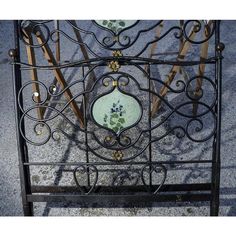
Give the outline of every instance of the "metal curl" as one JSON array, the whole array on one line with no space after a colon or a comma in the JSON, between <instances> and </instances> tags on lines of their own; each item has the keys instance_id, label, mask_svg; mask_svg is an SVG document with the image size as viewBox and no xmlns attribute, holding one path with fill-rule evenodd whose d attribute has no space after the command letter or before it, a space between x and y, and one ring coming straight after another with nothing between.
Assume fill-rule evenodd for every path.
<instances>
[{"instance_id":1,"label":"metal curl","mask_svg":"<svg viewBox=\"0 0 236 236\"><path fill-rule=\"evenodd\" d=\"M18 101L18 105L21 111L24 112L24 108L23 108L21 103L20 100L20 99L23 94L24 89L28 86L32 85L33 84L37 84L42 87L46 94L47 94L47 88L45 84L39 81L30 81L26 83L20 88L20 89L18 93L18 98L17 96ZM34 103L38 105L42 105L46 103L48 97L46 95L44 99L43 100L41 96L40 98L41 100L40 102L36 101L34 97L35 97L35 94L33 93L31 98ZM42 94L37 94L40 95Z\"/></svg>"},{"instance_id":2,"label":"metal curl","mask_svg":"<svg viewBox=\"0 0 236 236\"><path fill-rule=\"evenodd\" d=\"M44 140L40 142L31 141L31 140L27 138L23 131L24 119L24 115L23 115L20 120L19 123L19 128L21 136L25 139L25 141L31 144L36 146L40 146L45 144L50 140L51 134L51 129L49 125L45 122L39 121L37 121L33 128L33 130L37 136L38 135L41 135L41 133L39 134L37 131L37 127L40 126L46 128L48 134Z\"/></svg>"},{"instance_id":3,"label":"metal curl","mask_svg":"<svg viewBox=\"0 0 236 236\"><path fill-rule=\"evenodd\" d=\"M46 26L47 20L46 23L44 21L40 22L37 21L37 22L30 20L26 20L28 21L22 21L21 23L19 32L21 36L21 39L25 45L27 45L33 48L38 48L42 47L47 44L50 38L50 31L47 25ZM24 34L23 29L24 28L29 27L31 25L31 31L30 33L34 33L37 32L37 28L39 28L41 30L42 28L45 29L46 33L44 36L45 41L41 43L36 45L28 43L25 38L28 37ZM32 26L31 23L32 23L33 23Z\"/></svg>"},{"instance_id":4,"label":"metal curl","mask_svg":"<svg viewBox=\"0 0 236 236\"><path fill-rule=\"evenodd\" d=\"M153 44L159 41L165 37L171 32L174 30L178 30L177 34L175 31L174 35L177 39L178 38L182 37L182 30L179 26L176 26L172 27L164 33L162 34L163 35L147 43L140 52L135 55L135 57L139 57L148 47L151 44ZM178 34L179 31L179 36Z\"/></svg>"},{"instance_id":5,"label":"metal curl","mask_svg":"<svg viewBox=\"0 0 236 236\"><path fill-rule=\"evenodd\" d=\"M122 34L122 38L119 34L118 38L118 42L120 46L125 47L129 46L131 44L131 40L130 36L126 35L123 36Z\"/></svg>"},{"instance_id":6,"label":"metal curl","mask_svg":"<svg viewBox=\"0 0 236 236\"><path fill-rule=\"evenodd\" d=\"M115 137L114 139L114 136L107 136L103 139L105 140L103 141L105 145L109 148L109 147L113 147L116 143L117 145L117 141Z\"/></svg>"},{"instance_id":7,"label":"metal curl","mask_svg":"<svg viewBox=\"0 0 236 236\"><path fill-rule=\"evenodd\" d=\"M50 96L59 96L55 93L57 92L57 88L55 84L51 84L48 89L48 92Z\"/></svg>"},{"instance_id":8,"label":"metal curl","mask_svg":"<svg viewBox=\"0 0 236 236\"><path fill-rule=\"evenodd\" d=\"M59 89L54 85L52 84L47 88L47 92L50 96L55 97L61 96L65 91L70 90L71 87L79 83L83 83L83 79L78 79L80 80L74 80L76 81L72 82L61 90L60 91L56 91ZM78 93L75 98L74 96L68 103L72 102L71 101L76 99L77 97L82 95L82 93Z\"/></svg>"},{"instance_id":9,"label":"metal curl","mask_svg":"<svg viewBox=\"0 0 236 236\"><path fill-rule=\"evenodd\" d=\"M20 125L22 125L22 123L25 118L26 117L35 122L36 122L36 125L34 127L34 131L38 136L37 131L37 126L40 125L43 127L44 127L48 128L48 132L49 134L47 138L44 142L40 143L36 143L26 138L24 134L23 135L23 131L21 128L21 134L24 139L29 143L33 145L37 145L39 146L44 144L48 142L50 138L51 137L54 141L58 141L57 140L54 135L55 135L56 132L60 132L68 138L68 134L61 129L57 128L58 129L51 130L50 126L45 122L47 122L54 119L58 116L61 116L63 119L65 121L74 128L79 131L85 133L85 130L80 127L79 125L75 124L69 119L60 111L54 107L46 106L36 106L28 109L24 112L20 120ZM29 115L28 113L32 110L39 108L43 108L50 109L56 112L56 115L53 116L46 119L42 119L42 120L36 118ZM86 132L92 134L92 135L94 134L86 130ZM99 141L97 140L96 140L97 142ZM76 142L77 144L79 143L77 142Z\"/></svg>"},{"instance_id":10,"label":"metal curl","mask_svg":"<svg viewBox=\"0 0 236 236\"><path fill-rule=\"evenodd\" d=\"M186 84L185 85L184 81L180 80L176 80L175 85L176 83L176 87L181 87L182 84L182 89L178 90L175 90L175 92L183 91L184 88L185 90ZM172 88L172 90L173 90L173 89Z\"/></svg>"},{"instance_id":11,"label":"metal curl","mask_svg":"<svg viewBox=\"0 0 236 236\"><path fill-rule=\"evenodd\" d=\"M175 130L175 134L177 138L182 139L184 137L185 137L186 132L185 131L183 128L177 127Z\"/></svg>"},{"instance_id":12,"label":"metal curl","mask_svg":"<svg viewBox=\"0 0 236 236\"><path fill-rule=\"evenodd\" d=\"M55 141L59 141L60 140L60 136L59 131L61 133L65 132L61 129L58 128L54 130L51 132L51 138ZM58 135L57 137L55 136Z\"/></svg>"},{"instance_id":13,"label":"metal curl","mask_svg":"<svg viewBox=\"0 0 236 236\"><path fill-rule=\"evenodd\" d=\"M191 141L198 142L204 142L210 139L215 134L216 128L216 118L213 112L211 112L211 113L213 117L214 123L213 121L214 127L212 129L211 133L204 138L200 139L196 139L191 136L189 130L191 125L195 122L197 122L199 126L196 126L195 128L195 132L199 132L203 130L204 124L202 120L198 118L193 118L188 121L186 125L186 135Z\"/></svg>"},{"instance_id":14,"label":"metal curl","mask_svg":"<svg viewBox=\"0 0 236 236\"><path fill-rule=\"evenodd\" d=\"M59 40L59 33L60 33L63 31L56 29L52 31L51 30L50 37L50 38L53 43L57 43ZM55 38L56 37L54 40L54 34L55 36L56 34Z\"/></svg>"},{"instance_id":15,"label":"metal curl","mask_svg":"<svg viewBox=\"0 0 236 236\"><path fill-rule=\"evenodd\" d=\"M186 86L185 82L181 80L177 80L176 82L176 86L181 88L179 89L174 89L170 86L166 84L163 80L156 78L151 77L150 74L146 73L148 72L146 71L139 65L135 64L131 62L130 61L130 65L132 65L141 71L145 76L149 80L155 81L159 83L167 88L168 88L169 91L175 93L181 93L185 91L186 87ZM151 93L155 92L151 90L150 90ZM163 99L161 96L160 99ZM137 84L137 80L135 83ZM182 84L182 88L181 86ZM146 91L145 89L144 91Z\"/></svg>"},{"instance_id":16,"label":"metal curl","mask_svg":"<svg viewBox=\"0 0 236 236\"><path fill-rule=\"evenodd\" d=\"M198 96L192 95L191 87L191 83L196 80L199 79L204 80L209 82L213 89L214 93L213 101L211 105L209 106L211 107L216 103L216 99L217 99L216 95L216 91L217 91L216 85L212 80L205 76L201 76L197 75L199 76L195 76L189 79L186 84L186 89L185 91L186 95L190 100L194 101L198 101L204 96L204 92L201 86L197 92L199 93Z\"/></svg>"},{"instance_id":17,"label":"metal curl","mask_svg":"<svg viewBox=\"0 0 236 236\"><path fill-rule=\"evenodd\" d=\"M111 75L107 75L102 78L102 82L103 86L108 87L109 87L111 83L109 83L115 81L114 77L111 76Z\"/></svg>"},{"instance_id":18,"label":"metal curl","mask_svg":"<svg viewBox=\"0 0 236 236\"><path fill-rule=\"evenodd\" d=\"M24 84L21 88L18 94L18 103L21 111L24 113L26 112L22 106L20 100L23 90L29 85L35 83L42 85L42 87L46 90L46 94L49 95L53 96L51 97L56 97L62 95L65 91L69 89L76 84L82 82L84 82L80 80L79 80L72 82L72 83L59 92L55 94L55 93L53 94L50 88L51 87L47 88L45 84L39 81L31 81ZM84 94L89 92L91 91L87 91L79 93L69 100L59 112L63 112L70 104L73 101ZM48 96L46 96L44 100L41 102L37 103L37 106L32 106L27 109L27 111L37 108L43 107L48 108L55 109L52 107L43 105L46 103ZM29 118L32 116L27 115L28 119ZM94 87L95 85L97 83L94 83ZM55 118L54 116L53 118ZM57 111L58 113L58 110Z\"/></svg>"},{"instance_id":19,"label":"metal curl","mask_svg":"<svg viewBox=\"0 0 236 236\"><path fill-rule=\"evenodd\" d=\"M185 22L183 26L183 35L186 40L193 44L201 44L208 41L212 36L214 34L215 28L215 23L214 21L211 30L209 26L207 26L208 28L208 32L210 29L210 32L206 34L205 32L205 36L206 38L202 40L191 40L188 35L187 29L189 24L195 24L194 31L195 33L199 33L201 31L203 27L203 23L205 28L206 26L204 22L205 21L195 20L189 20Z\"/></svg>"},{"instance_id":20,"label":"metal curl","mask_svg":"<svg viewBox=\"0 0 236 236\"><path fill-rule=\"evenodd\" d=\"M95 57L96 58L101 58L100 56L93 51L91 49L87 44L83 42L79 42L79 41L74 39L68 35L68 34L61 30L56 29L54 30L50 33L50 39L55 43L58 41L53 39L53 35L55 34L57 35L58 33L62 35L67 39L73 43L77 44L78 45L83 46L81 45L85 46L89 53Z\"/></svg>"},{"instance_id":21,"label":"metal curl","mask_svg":"<svg viewBox=\"0 0 236 236\"><path fill-rule=\"evenodd\" d=\"M138 31L138 32L136 36L132 42L128 45L120 49L126 49L132 46L137 41L141 34L145 33L146 32L150 31L162 23L162 20L159 21L150 27L146 29ZM132 27L127 27L127 28L122 30L120 33L120 34L125 30L127 30ZM137 24L139 21L136 22L136 23ZM119 49L118 47L117 49Z\"/></svg>"},{"instance_id":22,"label":"metal curl","mask_svg":"<svg viewBox=\"0 0 236 236\"><path fill-rule=\"evenodd\" d=\"M80 27L74 25L70 20L65 21L73 28L78 31L83 33L92 35L97 43L99 44L99 46L105 49L109 49L108 47L104 46L105 45L101 43L98 39L95 33L91 31L85 30L81 28L78 28Z\"/></svg>"},{"instance_id":23,"label":"metal curl","mask_svg":"<svg viewBox=\"0 0 236 236\"><path fill-rule=\"evenodd\" d=\"M132 141L130 137L126 136L120 136L119 139L119 144L124 147L126 147L130 145L131 145Z\"/></svg>"},{"instance_id":24,"label":"metal curl","mask_svg":"<svg viewBox=\"0 0 236 236\"><path fill-rule=\"evenodd\" d=\"M128 85L129 85L130 81L128 74L127 76L122 74L123 75L118 76L117 78L118 86L119 88L124 87Z\"/></svg>"},{"instance_id":25,"label":"metal curl","mask_svg":"<svg viewBox=\"0 0 236 236\"><path fill-rule=\"evenodd\" d=\"M114 40L114 36L107 36L103 38L102 43L107 47L113 47L111 46L115 45L116 41Z\"/></svg>"},{"instance_id":26,"label":"metal curl","mask_svg":"<svg viewBox=\"0 0 236 236\"><path fill-rule=\"evenodd\" d=\"M181 27L179 31L174 32L174 36L176 39L180 39L183 35L183 31L181 29Z\"/></svg>"},{"instance_id":27,"label":"metal curl","mask_svg":"<svg viewBox=\"0 0 236 236\"><path fill-rule=\"evenodd\" d=\"M64 120L65 120L73 126L77 128L81 131L83 131L84 130L80 128L80 126L75 124L71 121L62 113L64 111L60 110L59 110L54 107L43 105L39 106L33 106L29 108L25 111L23 113L22 117L24 117L24 116L31 120L35 122L47 122L52 120L59 116L62 116ZM39 119L29 115L28 113L33 110L35 109L35 110L39 108L41 108L50 109L56 112L56 115L52 116L48 118Z\"/></svg>"},{"instance_id":28,"label":"metal curl","mask_svg":"<svg viewBox=\"0 0 236 236\"><path fill-rule=\"evenodd\" d=\"M45 123L46 122L38 122L34 125L33 130L36 135L41 135L42 133L42 131L41 130L37 130L39 125L40 129L42 129L44 127Z\"/></svg>"}]
</instances>

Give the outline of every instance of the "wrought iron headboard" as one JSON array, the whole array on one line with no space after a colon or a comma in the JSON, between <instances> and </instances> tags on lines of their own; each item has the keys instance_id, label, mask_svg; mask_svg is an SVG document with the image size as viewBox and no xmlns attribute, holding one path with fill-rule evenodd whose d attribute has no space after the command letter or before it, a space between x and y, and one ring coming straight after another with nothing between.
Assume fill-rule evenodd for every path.
<instances>
[{"instance_id":1,"label":"wrought iron headboard","mask_svg":"<svg viewBox=\"0 0 236 236\"><path fill-rule=\"evenodd\" d=\"M220 41L220 21L181 20L179 25L176 21L135 21L113 20L89 21L60 21L60 26L52 21L28 21L15 21L15 48L8 51L13 61L13 75L19 160L24 215L33 215L33 202L48 202L61 201L76 202L84 206L89 206L94 202L106 207L111 203L118 206L145 205L151 205L155 202L176 201L180 202L193 201L210 201L210 215L217 215L219 206L220 157L221 97L221 64L224 45ZM194 182L187 182L185 170L198 170L201 168L210 170L210 177L203 174ZM205 143L210 146L213 155L193 157L192 148ZM176 145L184 145L188 149L173 155ZM157 54L152 53L157 44L161 52ZM173 149L165 151L162 147ZM193 52L187 52L191 46ZM158 35L158 30L164 31Z\"/></svg>"}]
</instances>

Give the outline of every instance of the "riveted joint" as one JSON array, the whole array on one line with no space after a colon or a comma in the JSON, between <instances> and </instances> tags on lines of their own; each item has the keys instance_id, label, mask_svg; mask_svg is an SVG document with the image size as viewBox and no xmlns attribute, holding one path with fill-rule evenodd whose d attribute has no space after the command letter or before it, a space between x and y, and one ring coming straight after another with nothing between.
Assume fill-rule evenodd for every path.
<instances>
[{"instance_id":1,"label":"riveted joint","mask_svg":"<svg viewBox=\"0 0 236 236\"><path fill-rule=\"evenodd\" d=\"M17 50L15 49L11 49L8 51L8 55L12 58L13 58L13 59L17 57Z\"/></svg>"},{"instance_id":2,"label":"riveted joint","mask_svg":"<svg viewBox=\"0 0 236 236\"><path fill-rule=\"evenodd\" d=\"M220 42L216 45L216 49L218 52L222 52L223 51L225 47L224 43Z\"/></svg>"}]
</instances>

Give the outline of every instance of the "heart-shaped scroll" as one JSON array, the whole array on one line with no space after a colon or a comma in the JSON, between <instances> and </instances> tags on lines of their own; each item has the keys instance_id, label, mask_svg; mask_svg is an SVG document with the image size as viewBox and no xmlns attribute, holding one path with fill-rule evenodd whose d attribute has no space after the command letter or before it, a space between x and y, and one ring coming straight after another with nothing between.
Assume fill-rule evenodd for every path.
<instances>
[{"instance_id":1,"label":"heart-shaped scroll","mask_svg":"<svg viewBox=\"0 0 236 236\"><path fill-rule=\"evenodd\" d=\"M82 164L78 166L73 170L73 174L75 182L77 186L80 190L82 192L85 194L90 194L94 189L97 183L98 179L98 172L97 168L93 165L88 165L86 164L82 165ZM92 184L91 183L91 177L90 180L90 187L82 186L81 181L80 179L83 178L81 179L85 180L89 174L90 177L94 172L95 176L93 179ZM79 180L79 174L81 177Z\"/></svg>"},{"instance_id":2,"label":"heart-shaped scroll","mask_svg":"<svg viewBox=\"0 0 236 236\"><path fill-rule=\"evenodd\" d=\"M157 184L158 186L153 193L153 194L157 194L160 189L164 183L166 179L167 171L166 167L160 164L147 164L142 168L141 173L141 178L143 183L148 189L150 192L150 185L146 183L145 176L145 172L149 175L152 175L152 182L158 182ZM150 176L147 178L150 179Z\"/></svg>"}]
</instances>

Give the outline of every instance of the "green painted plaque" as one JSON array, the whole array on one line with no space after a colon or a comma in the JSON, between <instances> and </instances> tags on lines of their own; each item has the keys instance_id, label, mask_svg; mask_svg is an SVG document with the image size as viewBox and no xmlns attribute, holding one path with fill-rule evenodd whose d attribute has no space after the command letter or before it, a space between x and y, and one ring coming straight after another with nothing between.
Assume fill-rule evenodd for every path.
<instances>
[{"instance_id":1,"label":"green painted plaque","mask_svg":"<svg viewBox=\"0 0 236 236\"><path fill-rule=\"evenodd\" d=\"M92 115L95 121L102 126L111 129L117 133L123 129L129 127L138 122L141 117L142 112L141 107L137 100L133 97L122 93L116 88L114 91L97 99L93 105L92 110Z\"/></svg>"},{"instance_id":2,"label":"green painted plaque","mask_svg":"<svg viewBox=\"0 0 236 236\"><path fill-rule=\"evenodd\" d=\"M96 20L96 23L103 27L111 30L116 34L117 34L122 30L134 24L135 24L136 20Z\"/></svg>"}]
</instances>

